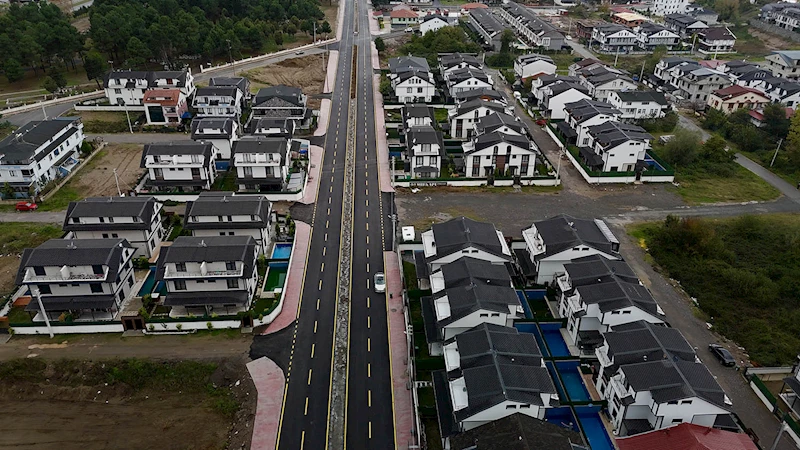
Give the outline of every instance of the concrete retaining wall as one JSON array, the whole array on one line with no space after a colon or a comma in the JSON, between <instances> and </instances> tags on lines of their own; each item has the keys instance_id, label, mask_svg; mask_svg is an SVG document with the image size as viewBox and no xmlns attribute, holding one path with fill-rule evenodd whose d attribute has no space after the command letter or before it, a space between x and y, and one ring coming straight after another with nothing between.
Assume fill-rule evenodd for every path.
<instances>
[{"instance_id":1,"label":"concrete retaining wall","mask_svg":"<svg viewBox=\"0 0 800 450\"><path fill-rule=\"evenodd\" d=\"M232 64L228 63L210 67L205 67L201 65L200 69L201 73L230 68L236 65L250 63L264 59L293 53L302 50L323 46L338 41L335 39L326 39L328 40L323 40L310 44L294 48L256 56L236 61Z\"/></svg>"},{"instance_id":2,"label":"concrete retaining wall","mask_svg":"<svg viewBox=\"0 0 800 450\"><path fill-rule=\"evenodd\" d=\"M448 186L475 187L487 185L487 179L451 180L434 180L428 181L420 179L418 180L412 180L394 181L394 187L438 187ZM558 186L561 180L554 178L521 179L519 183L523 186ZM514 179L505 179L503 180L494 180L494 186L500 187L513 185Z\"/></svg>"},{"instance_id":3,"label":"concrete retaining wall","mask_svg":"<svg viewBox=\"0 0 800 450\"><path fill-rule=\"evenodd\" d=\"M568 150L563 153L565 153L573 165L578 171L587 183L602 184L618 184L623 183L628 184L636 182L637 180L635 175L627 176L590 176ZM638 181L654 183L670 183L674 181L674 175L652 176L654 175L642 175Z\"/></svg>"},{"instance_id":4,"label":"concrete retaining wall","mask_svg":"<svg viewBox=\"0 0 800 450\"><path fill-rule=\"evenodd\" d=\"M77 111L110 111L112 112L117 111L122 112L126 111L133 112L144 112L145 110L144 106L134 105L125 106L119 105L82 105L76 104L73 108Z\"/></svg>"},{"instance_id":5,"label":"concrete retaining wall","mask_svg":"<svg viewBox=\"0 0 800 450\"><path fill-rule=\"evenodd\" d=\"M104 96L104 91L101 90L77 95L39 102L29 104L7 109L0 111L4 116L12 115L18 113L25 112L40 108L59 104L100 97Z\"/></svg>"},{"instance_id":6,"label":"concrete retaining wall","mask_svg":"<svg viewBox=\"0 0 800 450\"><path fill-rule=\"evenodd\" d=\"M760 30L770 33L775 34L783 38L791 40L795 42L800 42L800 34L785 29L774 25L768 24L757 19L751 19L749 22L750 25Z\"/></svg>"},{"instance_id":7,"label":"concrete retaining wall","mask_svg":"<svg viewBox=\"0 0 800 450\"><path fill-rule=\"evenodd\" d=\"M109 323L100 325L95 324L79 325L52 325L53 334L74 334L97 333L120 333L124 332L122 323ZM33 335L42 334L46 335L50 332L43 322L41 326L28 326L12 327L15 334L22 335Z\"/></svg>"}]
</instances>

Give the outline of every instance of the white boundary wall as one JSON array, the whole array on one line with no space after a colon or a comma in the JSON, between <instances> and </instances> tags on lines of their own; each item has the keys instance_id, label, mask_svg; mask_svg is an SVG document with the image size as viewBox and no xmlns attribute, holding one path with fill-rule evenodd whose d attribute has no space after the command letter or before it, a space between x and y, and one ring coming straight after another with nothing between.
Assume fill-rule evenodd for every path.
<instances>
[{"instance_id":1,"label":"white boundary wall","mask_svg":"<svg viewBox=\"0 0 800 450\"><path fill-rule=\"evenodd\" d=\"M670 183L674 181L674 175L655 176L649 175L642 175L638 181L635 175L631 176L615 176L595 177L589 176L580 164L568 150L563 153L565 153L571 162L587 183L602 184L619 184L623 183L628 184L633 183L637 181L655 183Z\"/></svg>"}]
</instances>

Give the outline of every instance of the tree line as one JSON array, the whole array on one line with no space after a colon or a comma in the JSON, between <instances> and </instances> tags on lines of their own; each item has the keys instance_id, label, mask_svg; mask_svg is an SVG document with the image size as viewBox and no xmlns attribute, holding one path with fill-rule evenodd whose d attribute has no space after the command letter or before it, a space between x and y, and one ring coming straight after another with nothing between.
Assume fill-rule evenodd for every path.
<instances>
[{"instance_id":1,"label":"tree line","mask_svg":"<svg viewBox=\"0 0 800 450\"><path fill-rule=\"evenodd\" d=\"M229 54L238 55L246 51L258 53L270 44L279 45L300 31L311 35L316 24L318 34L331 33L330 24L325 19L318 0L255 0L246 2L241 0L97 0L90 11L90 37L95 48L126 68L141 68L151 61L159 62L168 68L180 68L183 64L179 58L186 56L206 58L221 57Z\"/></svg>"}]
</instances>

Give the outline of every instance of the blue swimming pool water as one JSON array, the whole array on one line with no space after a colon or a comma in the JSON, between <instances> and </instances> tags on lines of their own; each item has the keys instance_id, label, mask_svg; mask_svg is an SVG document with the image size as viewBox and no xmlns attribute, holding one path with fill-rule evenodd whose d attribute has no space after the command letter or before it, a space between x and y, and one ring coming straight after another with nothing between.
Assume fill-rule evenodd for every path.
<instances>
[{"instance_id":1,"label":"blue swimming pool water","mask_svg":"<svg viewBox=\"0 0 800 450\"><path fill-rule=\"evenodd\" d=\"M561 323L540 323L539 325L542 331L542 336L548 346L551 356L558 357L571 356L567 345L562 336L560 331L561 327Z\"/></svg>"},{"instance_id":2,"label":"blue swimming pool water","mask_svg":"<svg viewBox=\"0 0 800 450\"><path fill-rule=\"evenodd\" d=\"M657 170L664 171L665 169L663 166L653 159L647 152L643 161L649 165L651 169L655 169Z\"/></svg>"},{"instance_id":3,"label":"blue swimming pool water","mask_svg":"<svg viewBox=\"0 0 800 450\"><path fill-rule=\"evenodd\" d=\"M580 363L577 361L560 361L555 363L560 376L568 395L570 401L576 402L589 401L590 399L589 393L584 384L583 379L581 376L579 367Z\"/></svg>"},{"instance_id":4,"label":"blue swimming pool water","mask_svg":"<svg viewBox=\"0 0 800 450\"><path fill-rule=\"evenodd\" d=\"M517 295L524 310L525 317L529 319L533 317L531 310L531 309L528 303L524 292L520 290L517 290Z\"/></svg>"},{"instance_id":5,"label":"blue swimming pool water","mask_svg":"<svg viewBox=\"0 0 800 450\"><path fill-rule=\"evenodd\" d=\"M560 400L563 405L568 399L563 386L557 374L555 366L553 362L547 361L545 364L556 388Z\"/></svg>"},{"instance_id":6,"label":"blue swimming pool water","mask_svg":"<svg viewBox=\"0 0 800 450\"><path fill-rule=\"evenodd\" d=\"M271 259L289 259L291 254L292 244L286 243L276 243L274 246Z\"/></svg>"},{"instance_id":7,"label":"blue swimming pool water","mask_svg":"<svg viewBox=\"0 0 800 450\"><path fill-rule=\"evenodd\" d=\"M546 296L546 290L542 289L538 289L536 290L526 290L524 291L527 298L527 299L532 300L541 300L545 298Z\"/></svg>"},{"instance_id":8,"label":"blue swimming pool water","mask_svg":"<svg viewBox=\"0 0 800 450\"><path fill-rule=\"evenodd\" d=\"M600 407L596 406L585 406L583 407L575 407L576 412L582 428L592 450L613 450L614 446L605 428L599 415Z\"/></svg>"},{"instance_id":9,"label":"blue swimming pool water","mask_svg":"<svg viewBox=\"0 0 800 450\"><path fill-rule=\"evenodd\" d=\"M548 408L545 412L545 421L552 424L571 429L574 431L579 432L577 421L569 407L562 407L558 408Z\"/></svg>"},{"instance_id":10,"label":"blue swimming pool water","mask_svg":"<svg viewBox=\"0 0 800 450\"><path fill-rule=\"evenodd\" d=\"M151 267L149 272L138 293L139 297L152 293L155 286L155 267Z\"/></svg>"}]
</instances>

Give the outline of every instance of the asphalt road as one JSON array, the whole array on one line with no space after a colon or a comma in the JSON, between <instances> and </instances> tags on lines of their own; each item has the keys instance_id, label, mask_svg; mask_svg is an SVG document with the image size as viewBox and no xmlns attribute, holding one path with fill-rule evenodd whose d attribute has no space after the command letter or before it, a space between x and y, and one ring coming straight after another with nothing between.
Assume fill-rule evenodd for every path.
<instances>
[{"instance_id":1,"label":"asphalt road","mask_svg":"<svg viewBox=\"0 0 800 450\"><path fill-rule=\"evenodd\" d=\"M389 354L386 295L374 291L374 273L384 272L383 245L384 205L382 201L379 182L374 115L373 78L368 10L365 2L360 2L357 14L360 33L357 37L356 102L355 180L353 229L351 301L350 306L350 334L348 362L345 448L358 449L386 449L395 447L393 411Z\"/></svg>"}]
</instances>

